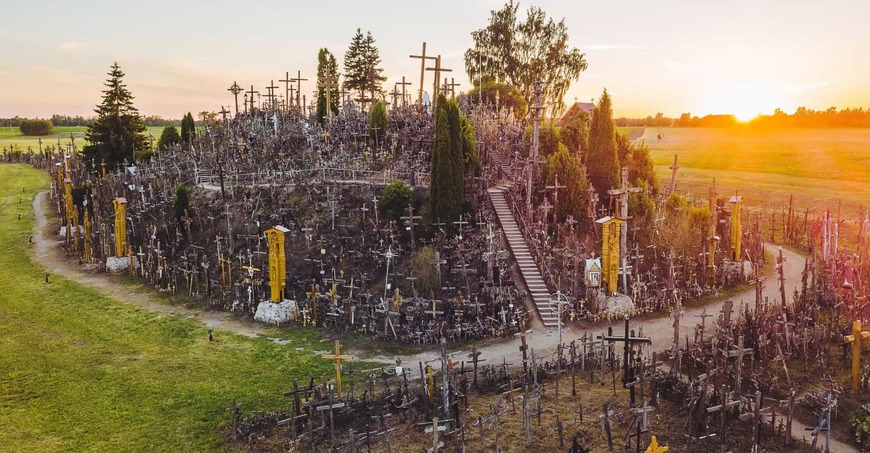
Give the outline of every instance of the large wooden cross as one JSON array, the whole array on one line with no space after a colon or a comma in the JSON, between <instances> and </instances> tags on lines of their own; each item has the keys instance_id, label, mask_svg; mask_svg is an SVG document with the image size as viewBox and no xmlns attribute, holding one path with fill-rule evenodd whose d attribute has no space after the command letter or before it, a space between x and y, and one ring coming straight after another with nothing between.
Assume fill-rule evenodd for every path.
<instances>
[{"instance_id":1,"label":"large wooden cross","mask_svg":"<svg viewBox=\"0 0 870 453\"><path fill-rule=\"evenodd\" d=\"M445 76L444 80L445 94L448 89L451 95L451 98L455 98L455 87L460 86L462 85L458 83L455 83L455 80L452 76L450 79L450 83L447 82L447 78Z\"/></svg>"},{"instance_id":2,"label":"large wooden cross","mask_svg":"<svg viewBox=\"0 0 870 453\"><path fill-rule=\"evenodd\" d=\"M250 89L247 93L246 91L246 96L250 95L249 99L252 113L254 109L254 94L259 94L259 91L255 91L253 88L253 85L251 85Z\"/></svg>"},{"instance_id":3,"label":"large wooden cross","mask_svg":"<svg viewBox=\"0 0 870 453\"><path fill-rule=\"evenodd\" d=\"M338 77L331 77L327 76L319 77L317 79L318 81L317 86L320 88L324 88L325 91L327 116L330 122L332 118L331 99L331 90L334 88L338 88ZM327 75L329 72L327 70Z\"/></svg>"},{"instance_id":4,"label":"large wooden cross","mask_svg":"<svg viewBox=\"0 0 870 453\"><path fill-rule=\"evenodd\" d=\"M305 294L310 297L312 304L312 313L313 321L316 325L317 321L317 298L322 294L317 291L315 282L316 281L312 280L310 291Z\"/></svg>"},{"instance_id":5,"label":"large wooden cross","mask_svg":"<svg viewBox=\"0 0 870 453\"><path fill-rule=\"evenodd\" d=\"M340 345L338 340L336 340L334 354L325 354L321 355L321 358L326 359L335 360L336 378L336 393L338 397L341 397L341 360L353 360L353 357L349 355L340 355Z\"/></svg>"},{"instance_id":6,"label":"large wooden cross","mask_svg":"<svg viewBox=\"0 0 870 453\"><path fill-rule=\"evenodd\" d=\"M422 60L421 61L421 67L420 84L418 102L422 109L423 103L423 93L425 80L426 62L427 59L436 60L436 57L426 56L426 42L423 42L421 55L411 55L408 57ZM436 73L436 86L438 81L438 77ZM403 78L403 84L404 82L404 76ZM434 94L437 95L437 92ZM404 85L403 90L404 92Z\"/></svg>"},{"instance_id":7,"label":"large wooden cross","mask_svg":"<svg viewBox=\"0 0 870 453\"><path fill-rule=\"evenodd\" d=\"M635 393L634 386L629 385L634 379L634 369L629 367L629 354L631 349L634 344L651 344L651 338L647 337L636 337L630 336L629 323L629 316L626 315L624 319L624 336L614 336L612 327L608 327L608 334L602 339L609 342L624 342L623 361L623 379L622 377L623 388L630 388L630 401L633 406L635 403Z\"/></svg>"},{"instance_id":8,"label":"large wooden cross","mask_svg":"<svg viewBox=\"0 0 870 453\"><path fill-rule=\"evenodd\" d=\"M433 113L437 103L437 98L439 91L440 76L442 72L452 72L452 69L444 68L441 65L441 55L438 55L435 59L435 66L430 68L425 68L425 70L434 72L433 97L432 103Z\"/></svg>"},{"instance_id":9,"label":"large wooden cross","mask_svg":"<svg viewBox=\"0 0 870 453\"><path fill-rule=\"evenodd\" d=\"M419 224L414 221L423 219L420 215L415 216L414 213L413 202L408 204L407 216L400 217L400 220L404 220L408 230L410 232L411 250L413 251L415 248L415 233L414 235L415 226Z\"/></svg>"},{"instance_id":10,"label":"large wooden cross","mask_svg":"<svg viewBox=\"0 0 870 453\"><path fill-rule=\"evenodd\" d=\"M269 99L270 108L274 109L276 106L276 99L277 95L275 94L275 90L280 88L274 84L274 80L270 80L270 86L266 86L267 92L265 96Z\"/></svg>"},{"instance_id":11,"label":"large wooden cross","mask_svg":"<svg viewBox=\"0 0 870 453\"><path fill-rule=\"evenodd\" d=\"M627 275L628 271L625 254L627 249L627 221L629 218L628 212L629 194L641 192L643 189L636 187L629 187L628 176L628 167L623 165L621 176L622 183L621 188L608 190L609 195L618 197L620 208L619 218L623 221L620 226L621 229L620 234L620 266L622 269L622 280L624 293L628 294L627 281Z\"/></svg>"},{"instance_id":12,"label":"large wooden cross","mask_svg":"<svg viewBox=\"0 0 870 453\"><path fill-rule=\"evenodd\" d=\"M239 111L238 110L238 94L243 91L243 88L242 88L234 81L233 85L227 90L234 94L235 110L235 115L238 115Z\"/></svg>"}]
</instances>

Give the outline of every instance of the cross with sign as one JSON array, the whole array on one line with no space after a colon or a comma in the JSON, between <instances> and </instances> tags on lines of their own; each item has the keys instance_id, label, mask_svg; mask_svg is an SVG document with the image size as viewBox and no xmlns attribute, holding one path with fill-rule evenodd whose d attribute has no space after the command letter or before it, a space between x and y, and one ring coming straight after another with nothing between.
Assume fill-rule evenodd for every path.
<instances>
[{"instance_id":1,"label":"cross with sign","mask_svg":"<svg viewBox=\"0 0 870 453\"><path fill-rule=\"evenodd\" d=\"M629 367L629 356L630 350L634 344L651 344L651 338L647 337L638 337L630 336L629 323L629 317L627 314L624 319L624 335L620 337L613 335L613 328L608 326L608 334L602 339L609 342L624 342L623 361L623 370L624 370L622 382L624 388L630 388L630 401L633 406L635 403L635 391L633 386L629 385L634 379L634 372L633 368Z\"/></svg>"},{"instance_id":2,"label":"cross with sign","mask_svg":"<svg viewBox=\"0 0 870 453\"><path fill-rule=\"evenodd\" d=\"M321 358L326 359L335 360L336 378L336 393L338 397L341 397L341 360L353 360L353 357L349 355L340 355L340 345L338 340L336 340L334 354L325 354L321 355Z\"/></svg>"}]
</instances>

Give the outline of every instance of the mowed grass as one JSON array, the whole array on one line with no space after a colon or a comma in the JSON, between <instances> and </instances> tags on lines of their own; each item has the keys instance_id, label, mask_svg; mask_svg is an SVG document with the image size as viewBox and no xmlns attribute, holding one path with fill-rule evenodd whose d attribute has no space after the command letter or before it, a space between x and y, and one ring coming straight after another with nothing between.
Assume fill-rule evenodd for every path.
<instances>
[{"instance_id":1,"label":"mowed grass","mask_svg":"<svg viewBox=\"0 0 870 453\"><path fill-rule=\"evenodd\" d=\"M800 198L805 207L840 201L858 206L870 197L870 129L766 129L747 128L726 129L708 128L665 128L661 130L666 139L657 141L658 128L647 128L643 138L649 147L663 185L669 185L671 177L670 167L675 153L679 155L678 189L691 191L706 200L706 189L715 177L721 195L738 193L748 196L752 203L758 206L787 199L791 193Z\"/></svg>"},{"instance_id":2,"label":"mowed grass","mask_svg":"<svg viewBox=\"0 0 870 453\"><path fill-rule=\"evenodd\" d=\"M218 331L215 342L208 342L206 327L194 321L140 310L104 297L76 283L51 275L49 284L44 283L45 271L31 261L28 239L34 220L30 202L35 194L49 184L45 175L24 165L0 165L0 451L197 451L219 449L224 445L217 428L231 419L225 408L235 399L242 404L243 412L256 408L273 409L284 403L281 391L286 390L294 376L303 380L329 371L333 364L307 352L295 352L296 341L285 347L264 338L253 339Z\"/></svg>"},{"instance_id":3,"label":"mowed grass","mask_svg":"<svg viewBox=\"0 0 870 453\"><path fill-rule=\"evenodd\" d=\"M75 138L77 148L80 150L86 143L84 139L87 127L83 126L55 126L51 134L43 136L30 136L22 135L17 127L0 127L0 149L14 145L26 152L29 146L36 153L39 149L39 139L42 139L43 147L50 145L57 146L59 138L61 144L65 149L70 140L70 134ZM162 132L163 127L152 126L145 132L146 137L150 132L154 137L156 142Z\"/></svg>"}]
</instances>

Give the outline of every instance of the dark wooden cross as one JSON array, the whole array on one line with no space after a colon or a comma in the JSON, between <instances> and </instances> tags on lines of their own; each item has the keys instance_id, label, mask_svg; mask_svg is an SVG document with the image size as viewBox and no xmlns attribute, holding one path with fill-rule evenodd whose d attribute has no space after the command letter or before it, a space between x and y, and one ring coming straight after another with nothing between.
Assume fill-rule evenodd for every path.
<instances>
[{"instance_id":1,"label":"dark wooden cross","mask_svg":"<svg viewBox=\"0 0 870 453\"><path fill-rule=\"evenodd\" d=\"M249 94L250 108L253 113L254 107L254 94L259 94L259 91L255 91L253 88L253 85L251 85L250 89L247 93L246 91L246 96L247 98Z\"/></svg>"},{"instance_id":2,"label":"dark wooden cross","mask_svg":"<svg viewBox=\"0 0 870 453\"><path fill-rule=\"evenodd\" d=\"M274 80L270 81L270 86L266 86L267 92L266 96L269 100L270 104L270 108L274 108L277 106L276 99L277 96L274 91L280 87L274 85Z\"/></svg>"},{"instance_id":3,"label":"dark wooden cross","mask_svg":"<svg viewBox=\"0 0 870 453\"><path fill-rule=\"evenodd\" d=\"M526 338L529 331L526 331L516 335L519 335L521 339L521 345L518 347L522 354L523 370L523 374L526 375L528 374L528 365L527 352L529 347L527 343L527 339Z\"/></svg>"},{"instance_id":4,"label":"dark wooden cross","mask_svg":"<svg viewBox=\"0 0 870 453\"><path fill-rule=\"evenodd\" d=\"M347 404L343 402L335 402L334 394L330 394L327 404L322 406L317 406L316 409L318 411L328 411L330 420L330 432L331 444L334 450L335 444L335 437L334 414L334 410L337 409L344 408Z\"/></svg>"},{"instance_id":5,"label":"dark wooden cross","mask_svg":"<svg viewBox=\"0 0 870 453\"><path fill-rule=\"evenodd\" d=\"M433 112L437 104L437 98L439 91L439 86L441 74L443 72L452 72L452 69L443 68L441 65L441 55L438 55L435 59L435 66L430 68L425 68L425 70L434 72L433 97L432 104Z\"/></svg>"},{"instance_id":6,"label":"dark wooden cross","mask_svg":"<svg viewBox=\"0 0 870 453\"><path fill-rule=\"evenodd\" d=\"M233 85L227 90L234 94L235 109L235 113L237 116L239 112L238 109L238 94L244 90L234 81Z\"/></svg>"},{"instance_id":7,"label":"dark wooden cross","mask_svg":"<svg viewBox=\"0 0 870 453\"><path fill-rule=\"evenodd\" d=\"M396 82L395 86L396 85L401 85L402 87L402 94L403 106L406 105L407 101L406 88L404 87L411 85L410 81L406 83L405 76L402 77L402 82ZM421 85L422 87L422 82Z\"/></svg>"},{"instance_id":8,"label":"dark wooden cross","mask_svg":"<svg viewBox=\"0 0 870 453\"><path fill-rule=\"evenodd\" d=\"M631 348L635 344L651 344L651 339L648 337L634 337L630 336L629 323L629 317L626 315L624 319L624 337L613 336L612 327L608 327L608 334L602 339L611 343L620 342L624 342L623 361L623 379L622 377L623 388L630 388L630 401L633 406L635 403L635 391L633 386L628 385L635 380L634 369L629 367L629 357Z\"/></svg>"},{"instance_id":9,"label":"dark wooden cross","mask_svg":"<svg viewBox=\"0 0 870 453\"><path fill-rule=\"evenodd\" d=\"M706 312L706 307L704 307L701 314L694 316L701 319L700 334L700 339L702 343L703 341L703 337L705 329L705 322L707 317L711 317L713 315Z\"/></svg>"},{"instance_id":10,"label":"dark wooden cross","mask_svg":"<svg viewBox=\"0 0 870 453\"><path fill-rule=\"evenodd\" d=\"M473 385L476 387L478 383L478 366L479 362L483 362L487 359L479 359L481 352L476 349L476 347L472 347L471 353L467 357L472 360L473 366Z\"/></svg>"},{"instance_id":11,"label":"dark wooden cross","mask_svg":"<svg viewBox=\"0 0 870 453\"><path fill-rule=\"evenodd\" d=\"M415 240L414 227L419 224L415 222L422 219L422 217L418 215L416 217L414 214L413 203L408 203L407 215L399 218L405 221L405 225L407 225L407 229L410 234L411 248L412 252L415 248Z\"/></svg>"},{"instance_id":12,"label":"dark wooden cross","mask_svg":"<svg viewBox=\"0 0 870 453\"><path fill-rule=\"evenodd\" d=\"M447 79L445 76L444 81L444 85L445 89L450 91L451 97L451 98L455 98L455 87L462 85L460 84L455 82L453 77L450 78L450 83L447 83Z\"/></svg>"}]
</instances>

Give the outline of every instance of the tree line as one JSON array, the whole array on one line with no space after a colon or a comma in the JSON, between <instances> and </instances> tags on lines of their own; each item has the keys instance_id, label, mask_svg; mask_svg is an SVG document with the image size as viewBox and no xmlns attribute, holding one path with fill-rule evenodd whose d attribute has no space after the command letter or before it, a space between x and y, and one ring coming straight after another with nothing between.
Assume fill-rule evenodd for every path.
<instances>
[{"instance_id":1,"label":"tree line","mask_svg":"<svg viewBox=\"0 0 870 453\"><path fill-rule=\"evenodd\" d=\"M97 117L86 117L79 115L72 116L68 115L55 114L48 118L35 118L17 116L5 118L0 117L0 124L4 127L21 127L21 124L29 120L47 120L51 122L53 126L58 127L90 126L96 121ZM145 115L142 118L146 126L155 126L155 127L172 125L179 126L181 121L177 119L167 119L157 115Z\"/></svg>"}]
</instances>

